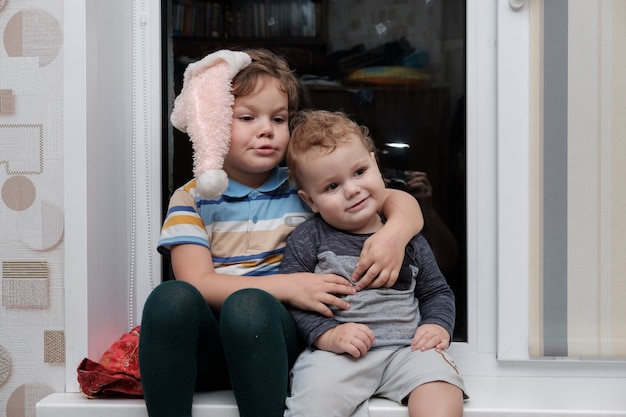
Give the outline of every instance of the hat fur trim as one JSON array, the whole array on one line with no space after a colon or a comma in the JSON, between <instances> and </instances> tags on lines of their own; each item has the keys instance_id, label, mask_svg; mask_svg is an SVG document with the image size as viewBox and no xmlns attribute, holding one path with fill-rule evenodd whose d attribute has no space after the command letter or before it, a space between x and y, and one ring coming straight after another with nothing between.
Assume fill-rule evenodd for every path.
<instances>
[{"instance_id":1,"label":"hat fur trim","mask_svg":"<svg viewBox=\"0 0 626 417\"><path fill-rule=\"evenodd\" d=\"M193 147L194 173L196 180L196 188L201 196L208 199L216 199L224 193L228 185L228 177L222 167L230 145L234 97L232 93L232 80L237 73L251 62L251 58L245 52L222 50L208 55L201 60L189 65L184 74L183 88L175 101L173 110L170 118L173 126L189 135Z\"/></svg>"}]
</instances>

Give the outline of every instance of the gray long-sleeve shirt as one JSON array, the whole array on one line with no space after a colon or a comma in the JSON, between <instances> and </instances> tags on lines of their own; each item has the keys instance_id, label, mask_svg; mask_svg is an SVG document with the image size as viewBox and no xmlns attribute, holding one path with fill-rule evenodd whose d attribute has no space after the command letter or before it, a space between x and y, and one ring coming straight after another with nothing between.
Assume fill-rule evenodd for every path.
<instances>
[{"instance_id":1,"label":"gray long-sleeve shirt","mask_svg":"<svg viewBox=\"0 0 626 417\"><path fill-rule=\"evenodd\" d=\"M418 325L428 323L441 325L452 335L455 317L454 296L439 268L428 244L422 236L418 234L407 246L404 263L397 281L392 288L366 289L344 298L352 305L347 311L331 307L335 318L329 318L313 312L289 308L300 332L310 348L320 335L341 323L356 322L368 325L375 334L376 341L371 348L387 348L409 346ZM333 273L350 280L364 242L371 235L351 234L333 228L316 215L298 227L288 239L280 269L281 273L306 272Z\"/></svg>"}]
</instances>

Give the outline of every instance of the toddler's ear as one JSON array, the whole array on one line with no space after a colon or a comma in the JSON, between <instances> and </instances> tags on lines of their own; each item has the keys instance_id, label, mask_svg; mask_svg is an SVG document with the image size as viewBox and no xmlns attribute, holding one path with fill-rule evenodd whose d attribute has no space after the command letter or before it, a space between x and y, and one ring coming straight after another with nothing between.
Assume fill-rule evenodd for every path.
<instances>
[{"instance_id":1,"label":"toddler's ear","mask_svg":"<svg viewBox=\"0 0 626 417\"><path fill-rule=\"evenodd\" d=\"M298 189L298 194L303 201L309 206L314 213L319 213L319 211L313 200L310 197L304 190L300 189L299 191Z\"/></svg>"}]
</instances>

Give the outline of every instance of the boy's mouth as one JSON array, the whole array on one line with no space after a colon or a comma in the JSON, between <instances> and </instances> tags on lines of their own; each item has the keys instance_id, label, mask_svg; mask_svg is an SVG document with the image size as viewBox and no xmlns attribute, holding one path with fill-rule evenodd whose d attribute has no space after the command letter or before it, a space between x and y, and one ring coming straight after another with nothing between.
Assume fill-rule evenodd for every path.
<instances>
[{"instance_id":1,"label":"boy's mouth","mask_svg":"<svg viewBox=\"0 0 626 417\"><path fill-rule=\"evenodd\" d=\"M276 151L273 147L269 146L261 146L263 147L258 147L254 149L255 152L261 155L265 156L274 154Z\"/></svg>"}]
</instances>

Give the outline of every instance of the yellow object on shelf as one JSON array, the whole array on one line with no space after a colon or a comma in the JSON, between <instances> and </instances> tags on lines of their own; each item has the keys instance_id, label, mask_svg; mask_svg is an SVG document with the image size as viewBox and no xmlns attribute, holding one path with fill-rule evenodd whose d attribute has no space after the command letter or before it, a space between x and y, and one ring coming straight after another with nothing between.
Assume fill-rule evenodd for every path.
<instances>
[{"instance_id":1,"label":"yellow object on shelf","mask_svg":"<svg viewBox=\"0 0 626 417\"><path fill-rule=\"evenodd\" d=\"M366 83L378 85L423 85L432 82L432 76L428 73L411 67L397 66L378 66L376 67L367 67L356 70L349 74L345 81L349 83Z\"/></svg>"}]
</instances>

